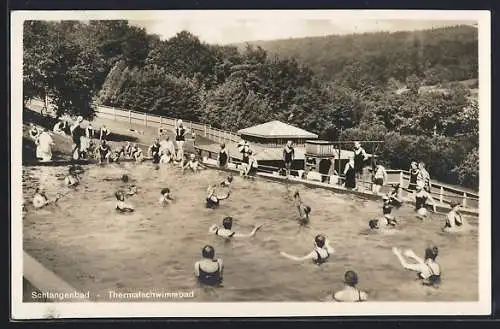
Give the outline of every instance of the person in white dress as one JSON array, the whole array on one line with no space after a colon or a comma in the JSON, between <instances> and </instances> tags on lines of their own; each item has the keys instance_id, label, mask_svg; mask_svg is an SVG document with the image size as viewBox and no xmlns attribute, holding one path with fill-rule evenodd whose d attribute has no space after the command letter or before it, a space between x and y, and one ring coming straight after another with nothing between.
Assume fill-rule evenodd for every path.
<instances>
[{"instance_id":1,"label":"person in white dress","mask_svg":"<svg viewBox=\"0 0 500 329\"><path fill-rule=\"evenodd\" d=\"M44 162L51 161L52 159L52 146L55 145L52 138L48 132L44 130L39 134L39 135L36 141L37 148L36 149L36 157L42 161Z\"/></svg>"}]
</instances>

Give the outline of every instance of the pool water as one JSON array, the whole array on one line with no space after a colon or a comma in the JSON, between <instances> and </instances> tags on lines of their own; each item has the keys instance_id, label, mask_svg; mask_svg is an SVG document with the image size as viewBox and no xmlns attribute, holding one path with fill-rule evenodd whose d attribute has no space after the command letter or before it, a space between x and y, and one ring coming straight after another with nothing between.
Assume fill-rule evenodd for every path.
<instances>
[{"instance_id":1,"label":"pool water","mask_svg":"<svg viewBox=\"0 0 500 329\"><path fill-rule=\"evenodd\" d=\"M156 171L151 164L122 163L99 166L87 166L80 185L74 190L64 187L56 175L65 173L67 167L28 167L23 169L23 187L27 208L23 221L24 250L77 289L90 292L95 301L108 301L109 291L130 292L155 290L164 292L193 291L195 301L322 301L335 290L341 289L344 272L353 269L359 274L359 288L368 292L371 301L478 301L478 255L477 218L467 218L474 228L469 234L452 236L440 232L445 216L434 214L425 223L418 220L409 205L393 212L402 223L398 229L389 233L368 232L368 220L381 214L381 205L377 202L324 190L261 180L250 181L235 177L231 197L221 202L221 208L214 210L203 207L208 184L221 182L227 174L213 170L182 175L179 168L163 167ZM439 246L443 282L439 289L425 287L415 280L417 274L403 269L391 251L391 247L412 248L419 256L430 242ZM206 244L213 245L225 264L223 288L203 288L198 286L193 275L194 262L200 259L200 250ZM324 233L336 251L325 265L317 266L309 262L297 263L280 256L280 250L300 257L312 251L314 235ZM103 177L118 178L127 173L140 192L126 200L135 206L136 213L120 214L115 211L114 192L124 185L119 181L103 181ZM256 224L265 224L255 237L230 241L208 234L209 227L216 222L220 226L223 216L234 216L233 230L248 234ZM36 211L28 204L38 183L46 187L49 198L60 192L66 195L56 204ZM312 207L311 222L307 228L299 226L291 195L300 188L303 201ZM162 187L169 187L176 202L165 207L158 205Z\"/></svg>"}]
</instances>

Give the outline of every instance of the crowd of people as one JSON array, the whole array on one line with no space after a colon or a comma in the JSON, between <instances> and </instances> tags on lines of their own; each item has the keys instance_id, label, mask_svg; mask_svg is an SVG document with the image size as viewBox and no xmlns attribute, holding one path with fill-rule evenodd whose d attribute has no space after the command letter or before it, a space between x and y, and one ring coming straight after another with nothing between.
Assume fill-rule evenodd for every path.
<instances>
[{"instance_id":1,"label":"crowd of people","mask_svg":"<svg viewBox=\"0 0 500 329\"><path fill-rule=\"evenodd\" d=\"M132 159L139 163L149 160L155 165L172 163L178 165L183 173L187 170L194 173L207 167L192 153L185 160L184 151L185 136L188 131L179 119L174 128L175 144L167 133L155 138L145 154L138 145L127 142L113 151L107 142L110 132L106 126L102 126L98 134L99 140L95 153L100 163L118 162L120 158ZM438 249L435 245L425 249L423 258L418 257L412 250L402 251L394 246L392 250L403 268L416 272L423 284L435 286L441 282L441 270L437 261ZM406 190L414 191L416 216L421 219L427 218L427 207L431 206L436 213L436 204L430 193L430 176L423 163L413 162L410 169L410 182ZM74 160L89 156L95 133L90 122L85 128L81 127L83 119L79 117L72 125L61 121L54 126L53 133L71 135L74 146L72 151ZM200 284L212 286L222 286L224 262L215 256L215 248L206 244L201 251L202 259L194 264L194 274ZM369 220L368 225L371 230L388 230L396 228L400 222L392 212L402 206L401 187L398 183L390 192L383 196L382 216ZM320 265L328 261L335 251L324 234L315 235L313 251L303 256L292 255L282 251L280 255L292 261L307 261ZM361 177L368 156L360 144L355 142L354 156L350 158L343 173L346 188L355 188L357 179ZM332 294L333 300L344 302L359 302L368 300L368 294L356 288L358 277L356 272L349 270L344 275L345 288ZM204 203L206 208L217 209L222 201L230 198L234 176L228 175L224 181L212 184L208 187ZM251 238L261 229L262 224L256 225L250 233L236 232L233 228L233 217L226 216L222 220L222 226L215 224L209 228L209 233L225 239L242 238ZM242 160L239 166L239 174L245 178L255 177L258 165L254 152L247 141L241 141L238 145ZM135 207L126 199L137 194L137 185L129 185L128 175L123 175L120 179L125 185L115 192L116 203L115 210L120 213L135 212ZM447 215L443 230L450 232L460 230L466 224L459 210L460 204L452 204L451 210ZM300 192L296 191L293 195L293 201L298 213L298 222L302 225L309 225L312 208L302 200ZM58 194L54 199L47 197L44 187L39 187L35 192L32 203L36 210L58 202L62 195ZM79 186L84 170L79 166L72 164L63 178L64 184L69 187ZM373 167L373 192L381 195L381 188L387 179L387 174L383 165L377 164ZM33 125L29 135L35 139L40 146L40 155L44 154L43 159L47 159L47 146L53 143L46 131L36 132ZM295 153L293 144L290 140L283 149L283 158L285 174L290 175ZM219 168L228 168L231 158L225 144L221 144L217 160ZM167 206L175 200L169 188L163 188L160 192L159 204ZM218 189L225 189L226 193L221 193Z\"/></svg>"}]
</instances>

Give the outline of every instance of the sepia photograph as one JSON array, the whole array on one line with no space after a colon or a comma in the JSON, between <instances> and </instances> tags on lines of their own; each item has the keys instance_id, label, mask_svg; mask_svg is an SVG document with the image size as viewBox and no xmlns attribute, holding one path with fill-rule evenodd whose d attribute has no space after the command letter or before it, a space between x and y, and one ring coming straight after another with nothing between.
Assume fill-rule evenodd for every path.
<instances>
[{"instance_id":1,"label":"sepia photograph","mask_svg":"<svg viewBox=\"0 0 500 329\"><path fill-rule=\"evenodd\" d=\"M11 155L12 317L18 319L113 317L202 317L490 314L491 307L490 120L491 104L490 15L488 11L379 11L333 10L299 11L20 11L11 13Z\"/></svg>"}]
</instances>

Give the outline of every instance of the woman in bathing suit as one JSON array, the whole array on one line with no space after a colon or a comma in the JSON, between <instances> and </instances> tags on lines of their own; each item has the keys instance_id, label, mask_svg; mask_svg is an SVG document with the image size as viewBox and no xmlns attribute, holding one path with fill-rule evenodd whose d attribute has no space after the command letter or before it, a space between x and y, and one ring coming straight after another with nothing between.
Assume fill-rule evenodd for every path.
<instances>
[{"instance_id":1,"label":"woman in bathing suit","mask_svg":"<svg viewBox=\"0 0 500 329\"><path fill-rule=\"evenodd\" d=\"M229 154L224 143L223 142L220 146L220 150L219 150L217 162L219 167L222 168L227 168L229 161Z\"/></svg>"},{"instance_id":2,"label":"woman in bathing suit","mask_svg":"<svg viewBox=\"0 0 500 329\"><path fill-rule=\"evenodd\" d=\"M347 271L344 276L344 280L345 288L333 294L333 300L339 302L358 302L367 301L368 297L367 293L356 288L356 286L358 283L358 277L355 271Z\"/></svg>"},{"instance_id":3,"label":"woman in bathing suit","mask_svg":"<svg viewBox=\"0 0 500 329\"><path fill-rule=\"evenodd\" d=\"M205 168L196 158L195 154L190 154L190 158L182 168L182 171L183 173L185 169L188 169L192 171L192 172L196 172L201 169L205 169Z\"/></svg>"},{"instance_id":4,"label":"woman in bathing suit","mask_svg":"<svg viewBox=\"0 0 500 329\"><path fill-rule=\"evenodd\" d=\"M391 205L397 208L401 207L402 203L400 199L400 185L398 182L393 188L393 190L388 193L387 196L389 199Z\"/></svg>"},{"instance_id":5,"label":"woman in bathing suit","mask_svg":"<svg viewBox=\"0 0 500 329\"><path fill-rule=\"evenodd\" d=\"M70 166L68 175L65 177L64 182L66 186L68 186L73 187L78 185L80 180L77 172L74 166Z\"/></svg>"},{"instance_id":6,"label":"woman in bathing suit","mask_svg":"<svg viewBox=\"0 0 500 329\"><path fill-rule=\"evenodd\" d=\"M225 217L224 218L222 224L223 227L221 228L214 224L209 228L209 233L228 239L233 237L242 238L251 237L255 235L258 230L262 227L262 223L261 225L256 225L253 230L249 234L245 234L237 233L236 232L232 230L233 218L229 216Z\"/></svg>"},{"instance_id":7,"label":"woman in bathing suit","mask_svg":"<svg viewBox=\"0 0 500 329\"><path fill-rule=\"evenodd\" d=\"M220 286L223 281L223 263L222 259L215 258L215 250L211 245L206 245L202 250L202 259L194 264L194 272L195 276L200 284L204 285L213 286Z\"/></svg>"},{"instance_id":8,"label":"woman in bathing suit","mask_svg":"<svg viewBox=\"0 0 500 329\"><path fill-rule=\"evenodd\" d=\"M59 200L60 196L59 192L54 200L49 200L43 187L41 187L36 189L35 194L32 201L34 208L38 209L48 205L50 204L54 204Z\"/></svg>"},{"instance_id":9,"label":"woman in bathing suit","mask_svg":"<svg viewBox=\"0 0 500 329\"><path fill-rule=\"evenodd\" d=\"M230 191L228 191L226 196L219 196L215 194L217 185L213 183L207 190L206 204L206 208L209 208L214 209L219 207L219 202L222 200L228 199L230 195Z\"/></svg>"},{"instance_id":10,"label":"woman in bathing suit","mask_svg":"<svg viewBox=\"0 0 500 329\"><path fill-rule=\"evenodd\" d=\"M326 262L330 255L334 253L334 249L330 245L328 241L324 235L317 235L315 238L314 248L313 251L305 256L301 257L290 255L284 252L280 252L281 255L287 258L295 261L299 261L312 260L314 264L320 265Z\"/></svg>"},{"instance_id":11,"label":"woman in bathing suit","mask_svg":"<svg viewBox=\"0 0 500 329\"><path fill-rule=\"evenodd\" d=\"M413 259L418 263L410 263L405 260L402 253L400 249L393 247L393 252L398 258L403 268L416 272L417 272L417 278L422 281L422 284L432 286L438 285L441 281L441 272L439 264L435 261L438 255L438 248L434 246L425 249L424 259L417 256L413 251L409 249L404 252L404 256Z\"/></svg>"},{"instance_id":12,"label":"woman in bathing suit","mask_svg":"<svg viewBox=\"0 0 500 329\"><path fill-rule=\"evenodd\" d=\"M436 205L434 200L430 194L426 191L424 189L422 185L418 184L417 184L416 188L415 199L415 205L416 205L415 209L417 212L417 217L421 219L427 217L427 208L426 210L427 201L431 201L430 202L433 208L433 211L436 212Z\"/></svg>"},{"instance_id":13,"label":"woman in bathing suit","mask_svg":"<svg viewBox=\"0 0 500 329\"><path fill-rule=\"evenodd\" d=\"M129 204L125 203L125 196L123 192L121 191L117 191L115 194L117 201L115 209L118 211L123 213L128 212L133 212L134 210L133 206Z\"/></svg>"},{"instance_id":14,"label":"woman in bathing suit","mask_svg":"<svg viewBox=\"0 0 500 329\"><path fill-rule=\"evenodd\" d=\"M220 186L223 187L230 187L231 184L233 180L233 176L231 175L229 175L224 181L220 183Z\"/></svg>"}]
</instances>

